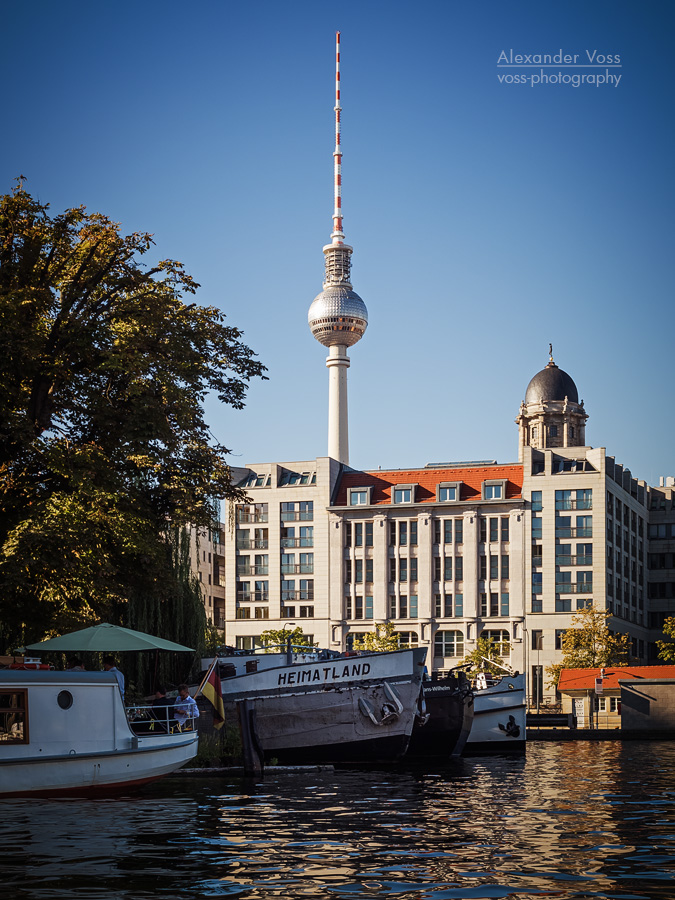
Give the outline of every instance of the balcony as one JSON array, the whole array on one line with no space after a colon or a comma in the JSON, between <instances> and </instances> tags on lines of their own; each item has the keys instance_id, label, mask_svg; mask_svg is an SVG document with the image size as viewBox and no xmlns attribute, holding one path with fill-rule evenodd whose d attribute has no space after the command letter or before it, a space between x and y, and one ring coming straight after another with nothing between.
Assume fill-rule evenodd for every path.
<instances>
[{"instance_id":1,"label":"balcony","mask_svg":"<svg viewBox=\"0 0 675 900\"><path fill-rule=\"evenodd\" d=\"M267 523L269 519L268 513L259 512L257 513L239 511L237 514L237 523L246 523L250 524L259 523Z\"/></svg>"},{"instance_id":2,"label":"balcony","mask_svg":"<svg viewBox=\"0 0 675 900\"><path fill-rule=\"evenodd\" d=\"M314 544L313 541L313 537L303 537L299 538L282 538L280 542L281 548L313 548Z\"/></svg>"},{"instance_id":3,"label":"balcony","mask_svg":"<svg viewBox=\"0 0 675 900\"><path fill-rule=\"evenodd\" d=\"M560 511L569 510L592 510L592 498L586 499L570 499L559 500L555 501L555 509Z\"/></svg>"},{"instance_id":4,"label":"balcony","mask_svg":"<svg viewBox=\"0 0 675 900\"><path fill-rule=\"evenodd\" d=\"M240 590L236 592L236 599L240 602L269 602L269 592L259 591L252 592Z\"/></svg>"},{"instance_id":5,"label":"balcony","mask_svg":"<svg viewBox=\"0 0 675 900\"><path fill-rule=\"evenodd\" d=\"M555 557L555 564L559 566L584 566L593 564L593 557L588 555L583 556L567 555L559 555Z\"/></svg>"},{"instance_id":6,"label":"balcony","mask_svg":"<svg viewBox=\"0 0 675 900\"><path fill-rule=\"evenodd\" d=\"M280 515L282 522L293 521L313 521L313 511L283 511Z\"/></svg>"},{"instance_id":7,"label":"balcony","mask_svg":"<svg viewBox=\"0 0 675 900\"><path fill-rule=\"evenodd\" d=\"M288 574L314 574L313 562L312 564L287 564L281 565L281 573L285 575Z\"/></svg>"},{"instance_id":8,"label":"balcony","mask_svg":"<svg viewBox=\"0 0 675 900\"><path fill-rule=\"evenodd\" d=\"M269 541L266 539L251 539L247 540L240 540L236 542L236 550L247 550L268 549L269 545Z\"/></svg>"},{"instance_id":9,"label":"balcony","mask_svg":"<svg viewBox=\"0 0 675 900\"><path fill-rule=\"evenodd\" d=\"M593 592L593 587L592 583L578 583L564 582L555 584L555 592L558 594L580 594L584 593L588 594Z\"/></svg>"},{"instance_id":10,"label":"balcony","mask_svg":"<svg viewBox=\"0 0 675 900\"><path fill-rule=\"evenodd\" d=\"M282 593L281 600L282 604L296 601L301 602L314 602L314 591L298 590L284 590Z\"/></svg>"},{"instance_id":11,"label":"balcony","mask_svg":"<svg viewBox=\"0 0 675 900\"><path fill-rule=\"evenodd\" d=\"M256 575L269 575L269 565L255 565L245 568L237 569L237 578L244 578Z\"/></svg>"},{"instance_id":12,"label":"balcony","mask_svg":"<svg viewBox=\"0 0 675 900\"><path fill-rule=\"evenodd\" d=\"M587 538L592 537L592 528L584 527L556 527L555 532L555 536L561 538Z\"/></svg>"}]
</instances>

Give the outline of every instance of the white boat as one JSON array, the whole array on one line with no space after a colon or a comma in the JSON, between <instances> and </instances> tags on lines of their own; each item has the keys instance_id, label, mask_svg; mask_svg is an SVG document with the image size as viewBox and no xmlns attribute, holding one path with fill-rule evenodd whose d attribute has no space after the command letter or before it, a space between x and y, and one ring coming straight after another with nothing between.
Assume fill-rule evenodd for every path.
<instances>
[{"instance_id":1,"label":"white boat","mask_svg":"<svg viewBox=\"0 0 675 900\"><path fill-rule=\"evenodd\" d=\"M0 669L0 796L46 796L67 794L85 796L113 792L152 781L177 769L197 753L198 733L191 722L186 730L172 732L173 722L143 734L134 733L128 717L139 716L139 708L125 709L115 675L107 672L35 671Z\"/></svg>"},{"instance_id":2,"label":"white boat","mask_svg":"<svg viewBox=\"0 0 675 900\"><path fill-rule=\"evenodd\" d=\"M492 752L524 752L526 747L526 694L525 675L517 673L494 677L481 672L476 679L473 689L474 693L474 711L472 727L464 750L465 754Z\"/></svg>"},{"instance_id":3,"label":"white boat","mask_svg":"<svg viewBox=\"0 0 675 900\"><path fill-rule=\"evenodd\" d=\"M420 714L421 686L426 649L417 648L383 652L335 653L331 651L303 651L284 654L260 654L243 657L237 655L220 660L221 669L231 674L221 680L224 702L245 703L254 716L251 731L263 757L285 763L388 762L402 757L406 752L414 723Z\"/></svg>"}]
</instances>

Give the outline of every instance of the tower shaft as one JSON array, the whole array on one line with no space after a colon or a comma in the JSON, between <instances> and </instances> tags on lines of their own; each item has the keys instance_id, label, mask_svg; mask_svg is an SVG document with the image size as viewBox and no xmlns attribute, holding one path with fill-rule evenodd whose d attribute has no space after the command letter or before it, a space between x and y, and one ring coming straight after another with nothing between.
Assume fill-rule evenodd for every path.
<instances>
[{"instance_id":1,"label":"tower shaft","mask_svg":"<svg viewBox=\"0 0 675 900\"><path fill-rule=\"evenodd\" d=\"M346 347L341 345L332 345L329 350L329 355L325 361L329 371L328 455L345 465L349 465L348 406L347 370L351 366Z\"/></svg>"}]
</instances>

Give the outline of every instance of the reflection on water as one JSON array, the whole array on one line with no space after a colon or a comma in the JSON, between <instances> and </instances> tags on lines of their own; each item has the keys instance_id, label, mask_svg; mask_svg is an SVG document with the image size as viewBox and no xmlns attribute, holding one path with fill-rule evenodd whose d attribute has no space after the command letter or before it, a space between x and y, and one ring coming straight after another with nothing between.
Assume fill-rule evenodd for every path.
<instances>
[{"instance_id":1,"label":"reflection on water","mask_svg":"<svg viewBox=\"0 0 675 900\"><path fill-rule=\"evenodd\" d=\"M169 778L134 797L111 801L4 801L1 827L3 896L33 900L172 897L179 898L295 898L429 900L548 897L635 900L675 897L675 743L577 743L529 745L526 759L482 758L453 761L447 768L430 771L268 773L264 783L215 779Z\"/></svg>"}]
</instances>

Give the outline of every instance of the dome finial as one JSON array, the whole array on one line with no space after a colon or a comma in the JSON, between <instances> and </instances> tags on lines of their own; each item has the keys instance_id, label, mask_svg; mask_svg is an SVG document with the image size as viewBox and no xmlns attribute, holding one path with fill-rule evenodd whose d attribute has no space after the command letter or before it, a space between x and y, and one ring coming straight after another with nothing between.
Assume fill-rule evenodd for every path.
<instances>
[{"instance_id":1,"label":"dome finial","mask_svg":"<svg viewBox=\"0 0 675 900\"><path fill-rule=\"evenodd\" d=\"M552 343L549 343L549 365L555 365L553 358L552 349Z\"/></svg>"}]
</instances>

